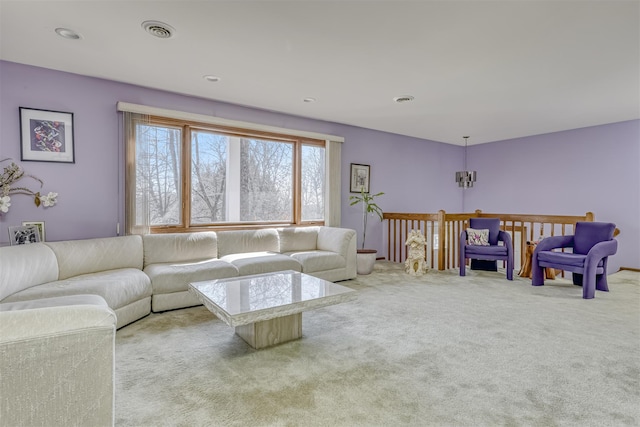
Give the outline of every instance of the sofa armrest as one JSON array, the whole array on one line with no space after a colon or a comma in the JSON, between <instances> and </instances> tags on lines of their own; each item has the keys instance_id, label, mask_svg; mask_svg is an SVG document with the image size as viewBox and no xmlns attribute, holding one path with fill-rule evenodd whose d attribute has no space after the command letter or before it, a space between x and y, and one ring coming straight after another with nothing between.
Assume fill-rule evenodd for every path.
<instances>
[{"instance_id":1,"label":"sofa armrest","mask_svg":"<svg viewBox=\"0 0 640 427\"><path fill-rule=\"evenodd\" d=\"M329 251L337 253L344 257L346 262L346 266L344 279L351 279L357 277L357 263L356 259L357 249L356 234L355 230L344 228L321 226L318 232L317 249Z\"/></svg>"},{"instance_id":2,"label":"sofa armrest","mask_svg":"<svg viewBox=\"0 0 640 427\"><path fill-rule=\"evenodd\" d=\"M331 227L320 227L317 240L317 249L334 252L346 257L348 256L351 240L355 238L356 234L355 230L345 228Z\"/></svg>"},{"instance_id":3,"label":"sofa armrest","mask_svg":"<svg viewBox=\"0 0 640 427\"><path fill-rule=\"evenodd\" d=\"M105 426L114 424L114 354L116 315L107 306L77 305L0 312L0 378L0 410L3 425L82 425Z\"/></svg>"},{"instance_id":4,"label":"sofa armrest","mask_svg":"<svg viewBox=\"0 0 640 427\"><path fill-rule=\"evenodd\" d=\"M0 344L15 341L21 341L60 334L69 334L88 329L98 329L115 327L116 321L116 316L112 309L106 306L92 305L75 305L71 306L60 306L31 309L4 311L0 310Z\"/></svg>"}]
</instances>

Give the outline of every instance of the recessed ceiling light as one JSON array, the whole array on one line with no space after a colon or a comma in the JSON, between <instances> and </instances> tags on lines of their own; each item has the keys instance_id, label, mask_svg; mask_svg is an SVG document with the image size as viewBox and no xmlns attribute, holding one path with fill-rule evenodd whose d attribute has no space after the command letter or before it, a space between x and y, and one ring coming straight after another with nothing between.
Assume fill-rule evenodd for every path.
<instances>
[{"instance_id":1,"label":"recessed ceiling light","mask_svg":"<svg viewBox=\"0 0 640 427\"><path fill-rule=\"evenodd\" d=\"M55 31L58 35L64 38L69 39L75 40L80 39L80 35L75 32L72 30L65 28L56 28Z\"/></svg>"},{"instance_id":2,"label":"recessed ceiling light","mask_svg":"<svg viewBox=\"0 0 640 427\"><path fill-rule=\"evenodd\" d=\"M316 98L310 97L305 97L307 98L303 98L303 102L308 103L312 103L317 101Z\"/></svg>"},{"instance_id":3,"label":"recessed ceiling light","mask_svg":"<svg viewBox=\"0 0 640 427\"><path fill-rule=\"evenodd\" d=\"M156 37L165 39L173 37L175 33L175 29L169 25L165 23L158 21L144 21L142 24L142 28L150 34Z\"/></svg>"},{"instance_id":4,"label":"recessed ceiling light","mask_svg":"<svg viewBox=\"0 0 640 427\"><path fill-rule=\"evenodd\" d=\"M203 78L208 81L211 82L218 82L222 79L221 78L213 75L204 75Z\"/></svg>"},{"instance_id":5,"label":"recessed ceiling light","mask_svg":"<svg viewBox=\"0 0 640 427\"><path fill-rule=\"evenodd\" d=\"M409 102L414 100L415 99L413 96L407 95L402 96L394 97L393 100L398 103Z\"/></svg>"}]
</instances>

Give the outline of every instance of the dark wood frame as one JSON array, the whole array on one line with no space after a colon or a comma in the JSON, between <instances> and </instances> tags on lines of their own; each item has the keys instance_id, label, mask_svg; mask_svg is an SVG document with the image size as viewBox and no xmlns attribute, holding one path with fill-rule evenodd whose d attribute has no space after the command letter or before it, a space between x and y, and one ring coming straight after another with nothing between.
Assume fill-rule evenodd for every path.
<instances>
[{"instance_id":1,"label":"dark wood frame","mask_svg":"<svg viewBox=\"0 0 640 427\"><path fill-rule=\"evenodd\" d=\"M19 107L20 117L21 151L21 161L28 161L55 162L66 163L75 163L75 158L73 113L48 110ZM52 136L50 141L45 141L34 133L35 129L32 122L33 120L45 123L51 123L53 128L62 125L64 129L64 139L61 141L56 139ZM55 151L60 145L65 149L59 152Z\"/></svg>"},{"instance_id":2,"label":"dark wood frame","mask_svg":"<svg viewBox=\"0 0 640 427\"><path fill-rule=\"evenodd\" d=\"M363 186L365 193L369 193L370 185L370 165L359 164L351 163L350 168L350 193L361 193ZM367 175L364 179L366 183L357 183L357 177L358 171L363 171Z\"/></svg>"}]
</instances>

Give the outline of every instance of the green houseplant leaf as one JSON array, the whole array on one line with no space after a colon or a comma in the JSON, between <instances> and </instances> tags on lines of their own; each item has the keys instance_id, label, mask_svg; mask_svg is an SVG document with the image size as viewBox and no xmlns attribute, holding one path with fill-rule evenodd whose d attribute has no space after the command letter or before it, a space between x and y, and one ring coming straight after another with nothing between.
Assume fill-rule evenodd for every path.
<instances>
[{"instance_id":1,"label":"green houseplant leaf","mask_svg":"<svg viewBox=\"0 0 640 427\"><path fill-rule=\"evenodd\" d=\"M362 250L365 246L367 223L369 214L373 213L377 215L382 222L383 216L383 212L381 208L374 202L375 198L380 196L384 194L384 192L380 192L376 194L365 193L362 187L360 195L353 195L349 198L351 202L349 206L353 206L359 204L363 204L363 229Z\"/></svg>"}]
</instances>

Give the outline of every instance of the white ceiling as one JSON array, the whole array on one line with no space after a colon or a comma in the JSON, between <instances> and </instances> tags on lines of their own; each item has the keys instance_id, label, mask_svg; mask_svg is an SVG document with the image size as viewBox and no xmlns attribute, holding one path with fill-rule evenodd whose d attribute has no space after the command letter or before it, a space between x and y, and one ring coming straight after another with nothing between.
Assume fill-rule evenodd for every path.
<instances>
[{"instance_id":1,"label":"white ceiling","mask_svg":"<svg viewBox=\"0 0 640 427\"><path fill-rule=\"evenodd\" d=\"M242 1L100 1L86 0L62 1L0 0L0 59L123 82L264 109L455 144L464 145L462 135L470 135L469 145L640 118L640 1L529 0L476 1ZM144 20L159 20L176 29L173 39L153 38L140 27ZM82 35L80 40L66 40L54 34L57 27L69 28ZM413 102L394 103L394 96L413 95ZM204 74L222 78L217 84L205 81ZM302 102L305 96L318 99L313 103Z\"/></svg>"}]
</instances>

